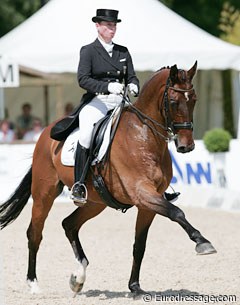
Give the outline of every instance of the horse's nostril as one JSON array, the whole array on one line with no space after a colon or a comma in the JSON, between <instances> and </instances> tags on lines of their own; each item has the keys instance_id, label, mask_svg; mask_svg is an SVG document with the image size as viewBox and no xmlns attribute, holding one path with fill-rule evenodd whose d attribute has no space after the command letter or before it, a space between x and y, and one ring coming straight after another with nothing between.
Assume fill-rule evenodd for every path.
<instances>
[{"instance_id":1,"label":"horse's nostril","mask_svg":"<svg viewBox=\"0 0 240 305\"><path fill-rule=\"evenodd\" d=\"M186 153L192 151L192 148L188 146L179 146L177 149L178 152L182 153Z\"/></svg>"},{"instance_id":2,"label":"horse's nostril","mask_svg":"<svg viewBox=\"0 0 240 305\"><path fill-rule=\"evenodd\" d=\"M187 149L188 148L184 146L181 146L177 147L177 152L184 153L188 151Z\"/></svg>"},{"instance_id":3,"label":"horse's nostril","mask_svg":"<svg viewBox=\"0 0 240 305\"><path fill-rule=\"evenodd\" d=\"M179 146L177 148L177 152L182 153L186 153L192 151L194 149L195 145L194 144L190 146L183 146L185 145Z\"/></svg>"}]
</instances>

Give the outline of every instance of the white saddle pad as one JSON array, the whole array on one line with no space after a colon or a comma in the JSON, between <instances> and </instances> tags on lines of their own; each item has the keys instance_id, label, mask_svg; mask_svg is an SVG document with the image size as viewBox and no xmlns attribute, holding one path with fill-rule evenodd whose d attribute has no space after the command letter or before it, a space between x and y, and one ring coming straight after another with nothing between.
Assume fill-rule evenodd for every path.
<instances>
[{"instance_id":1,"label":"white saddle pad","mask_svg":"<svg viewBox=\"0 0 240 305\"><path fill-rule=\"evenodd\" d=\"M77 145L77 142L79 138L79 128L76 128L67 138L63 146L62 152L61 155L61 161L63 165L70 166L74 166L75 160L75 153ZM110 140L110 134L113 117L109 120L109 122L105 132L103 142L100 148L99 153L97 158L96 158L92 161L92 165L93 165L101 161L105 154Z\"/></svg>"}]
</instances>

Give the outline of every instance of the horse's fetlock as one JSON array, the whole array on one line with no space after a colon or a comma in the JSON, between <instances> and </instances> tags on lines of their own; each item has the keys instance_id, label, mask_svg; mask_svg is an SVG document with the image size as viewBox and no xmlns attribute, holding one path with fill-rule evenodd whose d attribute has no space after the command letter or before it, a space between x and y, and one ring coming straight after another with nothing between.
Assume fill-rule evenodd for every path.
<instances>
[{"instance_id":1,"label":"horse's fetlock","mask_svg":"<svg viewBox=\"0 0 240 305\"><path fill-rule=\"evenodd\" d=\"M129 281L129 285L128 286L131 292L133 292L139 289L140 285L138 281L131 283Z\"/></svg>"},{"instance_id":2,"label":"horse's fetlock","mask_svg":"<svg viewBox=\"0 0 240 305\"><path fill-rule=\"evenodd\" d=\"M201 234L200 233L197 229L196 231L195 231L190 235L190 239L195 241L196 240L200 237Z\"/></svg>"},{"instance_id":3,"label":"horse's fetlock","mask_svg":"<svg viewBox=\"0 0 240 305\"><path fill-rule=\"evenodd\" d=\"M190 239L197 243L198 244L204 243L209 241L208 240L204 238L198 230L197 230L190 235Z\"/></svg>"}]
</instances>

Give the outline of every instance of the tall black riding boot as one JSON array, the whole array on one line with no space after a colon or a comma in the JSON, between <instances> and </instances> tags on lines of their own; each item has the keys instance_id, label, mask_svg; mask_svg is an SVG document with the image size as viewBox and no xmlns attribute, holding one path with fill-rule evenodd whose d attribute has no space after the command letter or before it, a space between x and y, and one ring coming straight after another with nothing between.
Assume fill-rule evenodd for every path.
<instances>
[{"instance_id":1,"label":"tall black riding boot","mask_svg":"<svg viewBox=\"0 0 240 305\"><path fill-rule=\"evenodd\" d=\"M76 150L75 159L75 165L74 170L75 182L71 190L71 194L70 198L79 206L83 206L87 201L87 189L85 185L85 181L86 177L89 167L89 149L86 148L82 146L78 142Z\"/></svg>"}]
</instances>

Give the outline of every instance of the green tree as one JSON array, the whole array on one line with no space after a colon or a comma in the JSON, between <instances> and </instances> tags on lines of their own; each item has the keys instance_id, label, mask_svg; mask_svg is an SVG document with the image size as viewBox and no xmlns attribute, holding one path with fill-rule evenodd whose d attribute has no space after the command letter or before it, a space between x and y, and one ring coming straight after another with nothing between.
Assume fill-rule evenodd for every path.
<instances>
[{"instance_id":1,"label":"green tree","mask_svg":"<svg viewBox=\"0 0 240 305\"><path fill-rule=\"evenodd\" d=\"M218 26L221 13L225 0L197 0L189 2L189 0L161 0L162 3L166 5L178 14L209 33L220 38L221 30ZM235 7L235 8L240 9L240 0L229 0L229 3Z\"/></svg>"},{"instance_id":2,"label":"green tree","mask_svg":"<svg viewBox=\"0 0 240 305\"><path fill-rule=\"evenodd\" d=\"M1 0L0 19L0 38L22 22L29 17L38 10L41 6L47 2L48 1L38 0L33 0L29 1L21 0Z\"/></svg>"},{"instance_id":3,"label":"green tree","mask_svg":"<svg viewBox=\"0 0 240 305\"><path fill-rule=\"evenodd\" d=\"M233 44L240 45L240 10L231 5L230 2L224 2L220 17L219 28L221 32L220 37L222 39ZM222 72L223 79L223 83L224 103L223 107L224 111L224 128L230 132L234 137L233 109L232 104L232 98L231 94L232 90L231 83L231 70L226 70Z\"/></svg>"},{"instance_id":4,"label":"green tree","mask_svg":"<svg viewBox=\"0 0 240 305\"><path fill-rule=\"evenodd\" d=\"M233 44L240 45L240 9L235 8L235 7L228 2L225 2L222 9L220 17L219 28L221 31L220 38L224 40Z\"/></svg>"},{"instance_id":5,"label":"green tree","mask_svg":"<svg viewBox=\"0 0 240 305\"><path fill-rule=\"evenodd\" d=\"M185 18L206 31L224 40L233 44L240 45L240 0L228 0L228 2L225 0L196 0L190 3L186 0L162 0L161 2L168 6L174 11ZM232 100L232 93L231 71L229 70L222 71L223 94L224 98L223 99L224 128L229 131L232 136L235 136L234 131L233 111Z\"/></svg>"}]
</instances>

